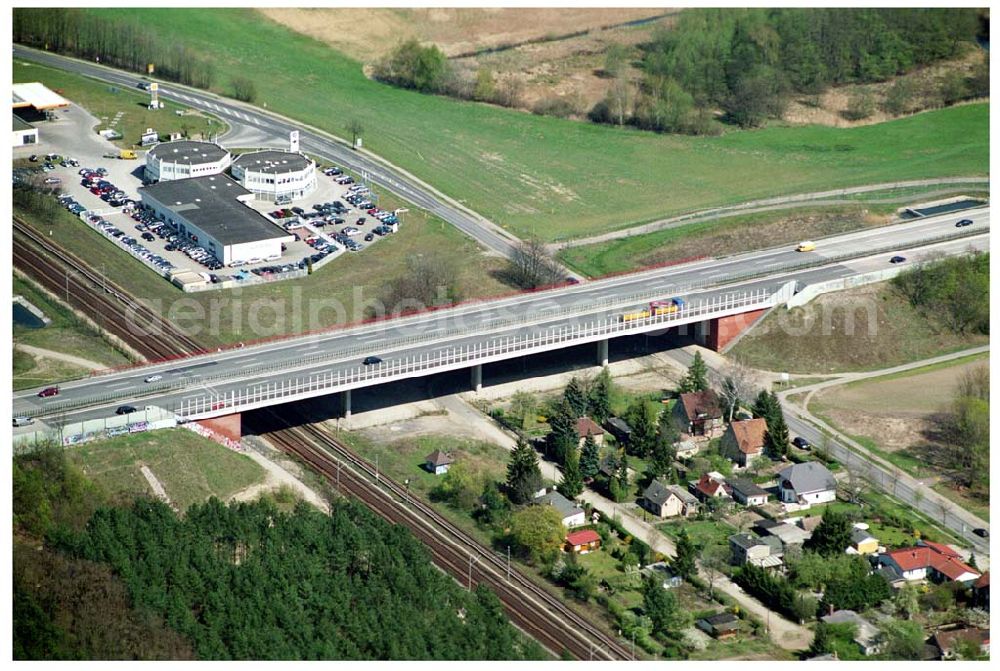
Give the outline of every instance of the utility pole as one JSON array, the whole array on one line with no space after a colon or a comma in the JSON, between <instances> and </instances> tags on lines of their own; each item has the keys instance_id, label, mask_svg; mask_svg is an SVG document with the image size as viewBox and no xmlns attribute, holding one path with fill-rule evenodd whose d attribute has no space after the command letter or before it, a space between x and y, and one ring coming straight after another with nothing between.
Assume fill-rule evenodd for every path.
<instances>
[{"instance_id":1,"label":"utility pole","mask_svg":"<svg viewBox=\"0 0 1000 671\"><path fill-rule=\"evenodd\" d=\"M376 453L375 460L375 475L376 483L379 483L379 469L378 456Z\"/></svg>"},{"instance_id":2,"label":"utility pole","mask_svg":"<svg viewBox=\"0 0 1000 671\"><path fill-rule=\"evenodd\" d=\"M511 569L511 554L510 547L508 544L507 549L507 582L510 583ZM964 526L963 528L963 535L964 533Z\"/></svg>"},{"instance_id":3,"label":"utility pole","mask_svg":"<svg viewBox=\"0 0 1000 671\"><path fill-rule=\"evenodd\" d=\"M405 499L407 504L409 504L408 492L409 482L410 482L409 478L404 479L405 491Z\"/></svg>"}]
</instances>

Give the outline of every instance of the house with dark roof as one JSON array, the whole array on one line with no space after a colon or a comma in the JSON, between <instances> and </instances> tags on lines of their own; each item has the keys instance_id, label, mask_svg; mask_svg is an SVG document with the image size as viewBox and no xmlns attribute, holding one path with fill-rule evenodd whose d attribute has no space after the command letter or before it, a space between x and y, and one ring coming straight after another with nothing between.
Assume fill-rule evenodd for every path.
<instances>
[{"instance_id":1,"label":"house with dark roof","mask_svg":"<svg viewBox=\"0 0 1000 671\"><path fill-rule=\"evenodd\" d=\"M566 551L581 554L586 554L592 551L599 549L601 541L600 535L594 529L586 529L570 533L566 536L565 545Z\"/></svg>"},{"instance_id":2,"label":"house with dark roof","mask_svg":"<svg viewBox=\"0 0 1000 671\"><path fill-rule=\"evenodd\" d=\"M681 516L686 517L696 514L699 506L697 499L678 485L666 484L658 480L653 480L644 492L640 504L647 510L658 517L663 518Z\"/></svg>"},{"instance_id":3,"label":"house with dark roof","mask_svg":"<svg viewBox=\"0 0 1000 671\"><path fill-rule=\"evenodd\" d=\"M436 475L441 475L447 473L450 466L454 461L452 457L446 453L440 450L436 450L426 456L423 466L428 471Z\"/></svg>"},{"instance_id":4,"label":"house with dark roof","mask_svg":"<svg viewBox=\"0 0 1000 671\"><path fill-rule=\"evenodd\" d=\"M836 500L836 480L830 472L823 464L816 461L793 464L780 471L778 475L779 491L781 501L786 503L805 504L815 504L828 502Z\"/></svg>"},{"instance_id":5,"label":"house with dark roof","mask_svg":"<svg viewBox=\"0 0 1000 671\"><path fill-rule=\"evenodd\" d=\"M711 389L706 391L685 393L680 394L678 401L674 405L674 417L682 432L692 436L711 438L721 435L723 427L723 415L717 395Z\"/></svg>"},{"instance_id":6,"label":"house with dark roof","mask_svg":"<svg viewBox=\"0 0 1000 671\"><path fill-rule=\"evenodd\" d=\"M731 638L737 634L739 630L739 618L732 613L725 612L696 620L696 627L707 633L714 638L719 639Z\"/></svg>"},{"instance_id":7,"label":"house with dark roof","mask_svg":"<svg viewBox=\"0 0 1000 671\"><path fill-rule=\"evenodd\" d=\"M879 630L869 621L852 610L839 610L822 617L822 621L828 624L850 624L854 626L856 632L853 639L866 657L881 652L882 644Z\"/></svg>"},{"instance_id":8,"label":"house with dark roof","mask_svg":"<svg viewBox=\"0 0 1000 671\"><path fill-rule=\"evenodd\" d=\"M990 644L989 629L983 629L972 627L961 628L936 632L931 638L931 645L935 646L939 652L938 658L944 660L955 659L958 645L963 642L976 646L981 654L989 656Z\"/></svg>"},{"instance_id":9,"label":"house with dark roof","mask_svg":"<svg viewBox=\"0 0 1000 671\"><path fill-rule=\"evenodd\" d=\"M590 418L585 416L577 419L575 424L575 428L579 441L579 446L582 447L587 437L591 437L598 446L602 446L604 442L605 431L595 422Z\"/></svg>"},{"instance_id":10,"label":"house with dark roof","mask_svg":"<svg viewBox=\"0 0 1000 671\"><path fill-rule=\"evenodd\" d=\"M739 503L746 506L757 506L764 505L767 501L769 497L769 493L765 490L749 480L743 479L735 478L728 481L731 487L733 499Z\"/></svg>"},{"instance_id":11,"label":"house with dark roof","mask_svg":"<svg viewBox=\"0 0 1000 671\"><path fill-rule=\"evenodd\" d=\"M619 417L610 417L605 423L605 427L608 431L616 440L620 445L626 445L630 438L632 431L631 426L623 419Z\"/></svg>"},{"instance_id":12,"label":"house with dark roof","mask_svg":"<svg viewBox=\"0 0 1000 671\"><path fill-rule=\"evenodd\" d=\"M868 529L868 524L858 523L851 529L851 545L846 549L846 553L853 554L865 555L877 553L879 546L879 541Z\"/></svg>"},{"instance_id":13,"label":"house with dark roof","mask_svg":"<svg viewBox=\"0 0 1000 671\"><path fill-rule=\"evenodd\" d=\"M765 420L761 418L732 421L723 435L720 450L722 454L731 460L736 468L746 468L756 459L763 456L764 446L764 438L767 428Z\"/></svg>"},{"instance_id":14,"label":"house with dark roof","mask_svg":"<svg viewBox=\"0 0 1000 671\"><path fill-rule=\"evenodd\" d=\"M559 512L564 526L569 527L579 526L585 524L585 515L584 510L580 508L572 501L568 499L555 489L551 491L535 498L534 503L538 505L548 505L553 507Z\"/></svg>"},{"instance_id":15,"label":"house with dark roof","mask_svg":"<svg viewBox=\"0 0 1000 671\"><path fill-rule=\"evenodd\" d=\"M763 568L772 569L778 568L782 565L783 549L780 539L772 536L760 537L745 532L731 535L728 538L733 564L739 566L749 563Z\"/></svg>"},{"instance_id":16,"label":"house with dark roof","mask_svg":"<svg viewBox=\"0 0 1000 671\"><path fill-rule=\"evenodd\" d=\"M770 520L760 520L755 523L754 527L762 537L772 536L780 540L784 548L792 545L801 546L804 542L810 538L812 534L793 523Z\"/></svg>"}]
</instances>

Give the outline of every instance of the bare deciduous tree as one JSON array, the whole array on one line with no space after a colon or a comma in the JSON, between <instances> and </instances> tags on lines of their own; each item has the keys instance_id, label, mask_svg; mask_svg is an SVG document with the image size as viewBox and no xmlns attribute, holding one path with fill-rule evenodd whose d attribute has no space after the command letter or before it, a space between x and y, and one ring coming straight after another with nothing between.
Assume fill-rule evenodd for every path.
<instances>
[{"instance_id":1,"label":"bare deciduous tree","mask_svg":"<svg viewBox=\"0 0 1000 671\"><path fill-rule=\"evenodd\" d=\"M712 373L713 385L718 389L727 417L727 421L731 422L736 411L741 403L749 403L754 396L759 386L759 377L756 372L737 359L733 359L724 366Z\"/></svg>"},{"instance_id":2,"label":"bare deciduous tree","mask_svg":"<svg viewBox=\"0 0 1000 671\"><path fill-rule=\"evenodd\" d=\"M564 279L563 273L551 257L542 242L537 239L530 239L522 242L515 250L504 273L506 280L513 285L523 289L533 289L554 284Z\"/></svg>"}]
</instances>

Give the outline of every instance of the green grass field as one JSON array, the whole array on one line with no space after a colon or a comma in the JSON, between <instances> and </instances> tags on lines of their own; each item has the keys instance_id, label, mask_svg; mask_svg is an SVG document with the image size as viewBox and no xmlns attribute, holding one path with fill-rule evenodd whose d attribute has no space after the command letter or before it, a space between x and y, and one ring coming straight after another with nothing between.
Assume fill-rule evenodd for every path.
<instances>
[{"instance_id":1,"label":"green grass field","mask_svg":"<svg viewBox=\"0 0 1000 671\"><path fill-rule=\"evenodd\" d=\"M190 431L178 428L133 434L85 444L68 450L68 457L90 477L112 493L153 493L139 466L146 465L161 483L171 502L183 510L214 495L224 501L240 490L264 481L265 473L263 468L247 456L236 453Z\"/></svg>"},{"instance_id":2,"label":"green grass field","mask_svg":"<svg viewBox=\"0 0 1000 671\"><path fill-rule=\"evenodd\" d=\"M949 175L988 175L988 104L965 105L877 125L846 129L819 127L776 127L709 138L662 135L558 119L396 89L365 78L360 64L320 43L269 21L250 9L124 9L91 10L109 17L134 19L166 40L180 42L210 57L216 68L216 90L231 94L233 76L246 75L249 62L258 93L257 104L343 136L345 122L356 118L364 123L364 145L520 236L535 235L547 240L560 240L627 226L688 211L762 197L871 183Z\"/></svg>"},{"instance_id":3,"label":"green grass field","mask_svg":"<svg viewBox=\"0 0 1000 671\"><path fill-rule=\"evenodd\" d=\"M19 82L39 81L85 109L102 121L98 127L103 128L120 112L124 113L115 127L124 137L114 143L121 147L138 146L141 133L147 128L155 128L163 137L172 132L185 133L188 137L222 135L229 127L218 118L195 111L176 103L164 99L165 109L153 111L148 109L149 95L136 89L124 89L112 86L29 62L15 61L13 65L13 80ZM177 111L186 111L185 115L179 116Z\"/></svg>"}]
</instances>

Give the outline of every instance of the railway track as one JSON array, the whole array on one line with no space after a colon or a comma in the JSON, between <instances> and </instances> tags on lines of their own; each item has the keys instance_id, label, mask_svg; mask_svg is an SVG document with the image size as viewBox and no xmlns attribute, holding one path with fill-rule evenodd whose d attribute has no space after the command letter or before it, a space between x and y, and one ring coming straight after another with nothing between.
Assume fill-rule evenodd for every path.
<instances>
[{"instance_id":1,"label":"railway track","mask_svg":"<svg viewBox=\"0 0 1000 671\"><path fill-rule=\"evenodd\" d=\"M13 221L13 256L16 266L47 289L90 317L104 329L118 337L148 360L165 359L204 351L199 343L180 331L154 311L132 298L125 289L97 273L84 262L38 233L15 215Z\"/></svg>"},{"instance_id":2,"label":"railway track","mask_svg":"<svg viewBox=\"0 0 1000 671\"><path fill-rule=\"evenodd\" d=\"M288 420L271 411L267 411L277 427L266 432L266 437L279 448L301 459L333 483L343 492L360 500L375 512L390 522L405 525L428 547L436 564L463 585L486 584L498 595L513 623L557 655L565 651L580 660L626 660L634 658L634 653L617 640L572 610L568 606L515 569L508 570L505 560L460 529L418 498L411 496L399 483L375 471L374 467L340 442L328 431L316 425L290 426Z\"/></svg>"}]
</instances>

